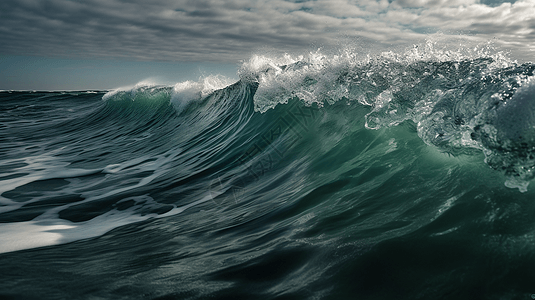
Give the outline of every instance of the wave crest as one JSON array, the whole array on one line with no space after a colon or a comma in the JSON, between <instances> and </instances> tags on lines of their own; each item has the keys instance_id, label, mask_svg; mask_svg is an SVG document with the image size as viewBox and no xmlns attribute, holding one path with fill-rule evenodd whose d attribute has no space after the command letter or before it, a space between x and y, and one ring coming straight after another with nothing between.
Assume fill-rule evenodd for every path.
<instances>
[{"instance_id":1,"label":"wave crest","mask_svg":"<svg viewBox=\"0 0 535 300\"><path fill-rule=\"evenodd\" d=\"M334 55L322 54L319 50L305 56L293 57L286 55L280 58L256 56L242 66L240 75L242 80L257 82L259 86L254 98L255 110L262 113L293 98L298 98L309 106L315 103L320 106L342 101L352 104L358 103L370 107L370 112L365 116L367 129L378 129L397 125L405 121L411 121L417 124L418 135L426 143L453 155L472 153L476 151L483 151L487 163L494 169L504 170L508 178L507 185L525 191L530 179L535 178L535 160L530 159L535 155L535 136L533 124L535 123L532 78L535 68L533 64L520 65L508 58L506 54L494 50L490 43L480 47L454 49L438 48L434 42L429 41L422 45L415 46L402 53L386 52L376 56L363 56L351 50L344 50Z\"/></svg>"}]
</instances>

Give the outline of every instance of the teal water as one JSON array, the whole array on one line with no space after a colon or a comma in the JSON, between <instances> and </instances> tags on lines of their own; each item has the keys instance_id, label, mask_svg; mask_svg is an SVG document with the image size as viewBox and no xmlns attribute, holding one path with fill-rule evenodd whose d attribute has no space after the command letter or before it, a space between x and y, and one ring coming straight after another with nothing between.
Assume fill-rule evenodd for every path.
<instances>
[{"instance_id":1,"label":"teal water","mask_svg":"<svg viewBox=\"0 0 535 300\"><path fill-rule=\"evenodd\" d=\"M513 63L501 54L448 52L429 48L362 58L348 52L333 55L311 54L296 58L252 57L239 71L241 80L233 84L216 77L169 86L143 84L113 91L45 92L0 91L0 298L7 299L530 299L535 293L535 201L532 182L535 165L535 96L534 65Z\"/></svg>"}]
</instances>

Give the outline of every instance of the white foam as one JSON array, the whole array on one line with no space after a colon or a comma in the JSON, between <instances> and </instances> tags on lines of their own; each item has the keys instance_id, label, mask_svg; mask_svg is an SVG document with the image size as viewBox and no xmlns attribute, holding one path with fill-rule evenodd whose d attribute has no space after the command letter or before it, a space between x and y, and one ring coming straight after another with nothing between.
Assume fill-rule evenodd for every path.
<instances>
[{"instance_id":1,"label":"white foam","mask_svg":"<svg viewBox=\"0 0 535 300\"><path fill-rule=\"evenodd\" d=\"M221 75L211 75L200 78L198 81L191 81L179 82L172 86L159 84L148 80L140 82L135 85L122 87L107 92L102 98L104 101L117 100L121 100L125 99L135 101L139 95L145 95L149 97L163 92L167 95L170 95L170 101L178 112L181 112L187 105L193 101L202 99L217 90L222 89L233 83L233 80Z\"/></svg>"},{"instance_id":2,"label":"white foam","mask_svg":"<svg viewBox=\"0 0 535 300\"><path fill-rule=\"evenodd\" d=\"M516 188L520 191L518 192L524 193L528 191L528 188L530 181L528 181L518 177L509 177L504 183L506 187L514 189Z\"/></svg>"},{"instance_id":3,"label":"white foam","mask_svg":"<svg viewBox=\"0 0 535 300\"><path fill-rule=\"evenodd\" d=\"M427 40L424 44L418 45L399 53L385 52L373 55L363 55L348 47L335 53L327 53L319 49L306 55L294 56L287 54L277 57L265 55L253 55L250 60L243 63L238 73L241 79L248 82L258 82L259 86L254 98L255 110L263 113L279 104L287 103L290 98L297 97L308 105L315 103L321 107L325 102L331 104L343 98L362 102L372 106L379 105L387 98L378 97L375 101L370 103L359 94L354 94L354 90L351 85L364 79L373 85L373 77L376 72L382 72L385 77L391 76L397 78L403 74L389 73L384 72L397 71L389 66L397 65L407 65L417 62L423 62L460 61L477 58L490 58L494 61L489 65L489 69L506 67L515 63L502 53L493 50L491 42L472 48L454 48L449 44L441 48L432 40ZM394 90L397 82L392 82Z\"/></svg>"},{"instance_id":4,"label":"white foam","mask_svg":"<svg viewBox=\"0 0 535 300\"><path fill-rule=\"evenodd\" d=\"M76 223L65 220L59 219L33 220L33 221L0 224L0 253L4 253L9 252L40 247L62 244L74 241L100 236L113 229L124 225L145 220L155 215L140 216L134 214L130 211L121 212L114 210L96 217L88 221Z\"/></svg>"},{"instance_id":5,"label":"white foam","mask_svg":"<svg viewBox=\"0 0 535 300\"><path fill-rule=\"evenodd\" d=\"M225 88L233 82L229 79L220 75L215 76L211 75L199 79L199 81L187 81L178 83L174 85L171 98L171 102L179 114L193 101L199 100L207 96L217 90Z\"/></svg>"},{"instance_id":6,"label":"white foam","mask_svg":"<svg viewBox=\"0 0 535 300\"><path fill-rule=\"evenodd\" d=\"M222 186L215 190L209 190L196 201L182 206L174 205L168 212L161 214L153 213L140 215L140 211L154 211L163 206L148 195L135 196L122 199L119 203L133 200L135 204L121 211L115 209L84 222L73 222L58 218L59 212L69 207L108 197L149 184L169 171L169 162L175 159L181 152L180 148L170 150L156 158L143 157L126 161L120 164L110 165L102 169L102 172L111 175L126 172L140 173L146 171L150 171L154 173L141 179L136 183L118 188L112 186L103 190L79 191L84 200L51 208L31 221L0 224L0 253L61 244L100 236L117 227L154 218L167 217L181 213L188 209L200 204L211 200L227 191L228 187ZM13 183L12 187L41 178L52 178L54 173L45 174L35 174L31 179L22 177L17 183ZM63 176L85 174L91 170L63 170L54 174ZM2 208L16 209L20 207L21 203L13 203Z\"/></svg>"},{"instance_id":7,"label":"white foam","mask_svg":"<svg viewBox=\"0 0 535 300\"><path fill-rule=\"evenodd\" d=\"M60 178L69 178L89 175L98 173L102 171L102 169L93 169L67 168L71 163L62 162L57 160L54 155L58 150L34 156L28 156L21 159L12 159L0 161L1 164L11 164L24 163L24 165L15 169L10 173L5 173L0 175L4 176L8 175L25 174L29 174L20 177L4 180L0 186L0 195L1 195L5 192L10 191L27 184L36 181ZM0 211L9 211L15 209L20 206L18 203L4 197L0 196L0 204L8 205L11 207L3 207Z\"/></svg>"},{"instance_id":8,"label":"white foam","mask_svg":"<svg viewBox=\"0 0 535 300\"><path fill-rule=\"evenodd\" d=\"M23 222L0 224L0 253L3 253L45 246L57 244L63 236L59 233L52 230L63 230L72 228L72 226L60 224L44 226L40 226L31 220L30 222Z\"/></svg>"},{"instance_id":9,"label":"white foam","mask_svg":"<svg viewBox=\"0 0 535 300\"><path fill-rule=\"evenodd\" d=\"M90 238L101 236L113 229L122 226L154 218L160 218L167 217L181 213L190 208L213 199L213 192L207 194L201 199L186 205L175 207L166 213L159 215L155 213L149 214L142 216L134 212L141 207L135 206L123 211L113 210L87 221L74 223L66 220L56 218L44 219L36 219L32 221L0 224L0 253L10 252L41 247L57 245ZM155 205L155 201L147 195L143 196L133 197L124 200L129 200L133 199L137 202L143 201L145 206ZM224 192L222 191L215 193L216 196Z\"/></svg>"},{"instance_id":10,"label":"white foam","mask_svg":"<svg viewBox=\"0 0 535 300\"><path fill-rule=\"evenodd\" d=\"M156 83L152 81L146 80L144 81L138 82L138 83L132 86L126 86L117 88L107 92L102 98L103 100L107 101L115 96L120 93L123 92L134 94L140 89L155 88L153 87L161 86Z\"/></svg>"}]
</instances>

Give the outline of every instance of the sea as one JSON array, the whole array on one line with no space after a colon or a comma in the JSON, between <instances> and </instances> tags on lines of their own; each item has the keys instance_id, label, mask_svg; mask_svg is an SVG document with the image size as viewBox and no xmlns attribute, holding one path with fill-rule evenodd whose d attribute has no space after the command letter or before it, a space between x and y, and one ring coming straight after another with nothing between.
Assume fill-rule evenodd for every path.
<instances>
[{"instance_id":1,"label":"sea","mask_svg":"<svg viewBox=\"0 0 535 300\"><path fill-rule=\"evenodd\" d=\"M133 86L105 91L0 91L0 299L362 299L535 299L535 187L532 183L535 173L535 63L521 63L487 45L447 49L429 41L410 48L369 55L347 49L332 51L319 50L296 55L253 55L239 66L237 81L216 74L167 86L143 81Z\"/></svg>"}]
</instances>

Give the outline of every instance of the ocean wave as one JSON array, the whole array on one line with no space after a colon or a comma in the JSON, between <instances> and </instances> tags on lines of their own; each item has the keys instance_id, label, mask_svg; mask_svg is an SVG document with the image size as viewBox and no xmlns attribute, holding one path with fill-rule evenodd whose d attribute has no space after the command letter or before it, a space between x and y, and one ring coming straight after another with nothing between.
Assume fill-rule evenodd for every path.
<instances>
[{"instance_id":1,"label":"ocean wave","mask_svg":"<svg viewBox=\"0 0 535 300\"><path fill-rule=\"evenodd\" d=\"M347 49L335 55L323 54L319 51L296 57L287 55L276 58L255 55L241 67L240 74L242 80L260 84L253 100L255 110L264 113L278 105L287 103L289 99L297 98L307 105L315 104L321 107L343 101L350 105L360 104L370 107L371 111L365 116L367 129L374 129L395 126L406 121L417 123L417 132L424 142L447 153L455 155L482 151L486 157L485 161L493 168L503 170L508 176L506 185L524 191L534 175L535 164L532 158L535 153L532 123L534 90L532 80L535 68L531 63L519 64L511 60L502 52L494 51L490 44L480 48L454 50L440 49L431 41L402 53L386 52L376 56L363 57Z\"/></svg>"},{"instance_id":2,"label":"ocean wave","mask_svg":"<svg viewBox=\"0 0 535 300\"><path fill-rule=\"evenodd\" d=\"M170 102L179 114L184 109L193 101L199 101L217 90L223 89L233 83L230 79L220 75L210 75L199 79L198 81L191 81L179 82L173 85L163 85L147 81L140 82L133 86L117 88L106 93L102 98L105 102L123 102L133 104L138 106L145 105L157 105L162 102Z\"/></svg>"},{"instance_id":3,"label":"ocean wave","mask_svg":"<svg viewBox=\"0 0 535 300\"><path fill-rule=\"evenodd\" d=\"M417 186L432 186L435 190L450 183L454 191L466 177L459 180L444 152L464 160L461 167L471 169L457 172L466 176L474 169L486 180L495 173L504 175L499 184L525 192L535 173L534 63L519 64L488 48L452 50L439 49L431 42L400 53L389 52L374 56L363 56L350 50L327 54L318 51L301 56L272 57L256 55L242 65L237 83L217 75L167 86L144 82L104 93L4 93L8 99L0 104L6 113L0 115L6 123L0 129L4 135L0 173L0 223L25 222L19 229L29 233L28 242L2 250L10 251L97 236L123 224L178 214L194 207L204 210L227 210L230 220L245 220L276 208L294 195L305 195L291 207L282 209L281 214L306 222L300 214L319 204L309 200L323 197L325 190L342 190L351 182L359 190L350 192L372 198L382 186L395 186L400 179L420 171L425 173ZM440 176L422 169L413 169L420 159L425 164L445 165ZM6 226L9 237L17 234L17 226ZM6 138L16 131L20 136ZM493 187L493 181L480 182Z\"/></svg>"}]
</instances>

